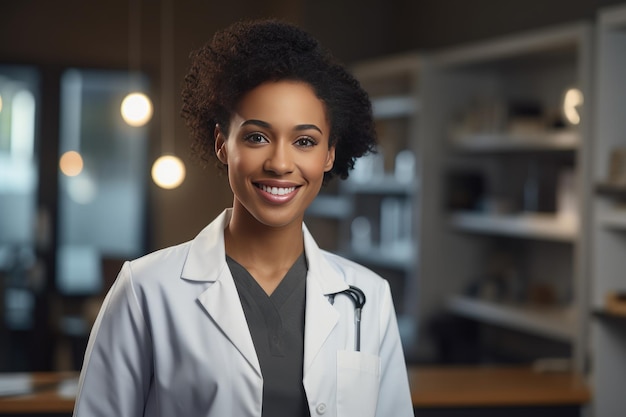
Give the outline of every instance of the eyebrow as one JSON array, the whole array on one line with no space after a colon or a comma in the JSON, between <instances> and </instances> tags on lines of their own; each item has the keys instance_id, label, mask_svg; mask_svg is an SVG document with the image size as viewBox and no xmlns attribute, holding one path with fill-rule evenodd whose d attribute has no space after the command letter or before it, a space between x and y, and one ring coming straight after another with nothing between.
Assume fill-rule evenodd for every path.
<instances>
[{"instance_id":1,"label":"eyebrow","mask_svg":"<svg viewBox=\"0 0 626 417\"><path fill-rule=\"evenodd\" d=\"M255 119L250 119L245 121L241 125L242 127L248 125L253 125L265 128L272 128L272 125L264 121L259 120ZM323 134L320 128L313 124L301 124L294 127L294 131L316 130L320 133Z\"/></svg>"}]
</instances>

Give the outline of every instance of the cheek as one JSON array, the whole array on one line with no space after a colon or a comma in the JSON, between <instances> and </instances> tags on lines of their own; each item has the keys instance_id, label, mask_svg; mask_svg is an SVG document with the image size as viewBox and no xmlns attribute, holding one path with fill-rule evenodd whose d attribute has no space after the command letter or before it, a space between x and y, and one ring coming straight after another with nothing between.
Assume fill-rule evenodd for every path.
<instances>
[{"instance_id":1,"label":"cheek","mask_svg":"<svg viewBox=\"0 0 626 417\"><path fill-rule=\"evenodd\" d=\"M237 151L229 153L228 176L231 189L245 190L250 177L257 177L262 169L263 162L263 158L255 152L248 152L237 150Z\"/></svg>"},{"instance_id":2,"label":"cheek","mask_svg":"<svg viewBox=\"0 0 626 417\"><path fill-rule=\"evenodd\" d=\"M251 169L255 162L251 155L247 154L243 152L238 149L230 149L228 159L229 171L233 171L234 174L245 173Z\"/></svg>"},{"instance_id":3,"label":"cheek","mask_svg":"<svg viewBox=\"0 0 626 417\"><path fill-rule=\"evenodd\" d=\"M301 167L304 174L311 179L322 179L326 170L327 163L328 159L326 153L321 153L314 158L308 159Z\"/></svg>"}]
</instances>

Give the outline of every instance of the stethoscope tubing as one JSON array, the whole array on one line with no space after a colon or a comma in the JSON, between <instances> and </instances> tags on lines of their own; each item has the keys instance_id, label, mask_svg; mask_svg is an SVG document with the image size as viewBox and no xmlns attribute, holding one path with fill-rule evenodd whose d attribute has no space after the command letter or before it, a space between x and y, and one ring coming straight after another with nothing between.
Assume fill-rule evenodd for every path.
<instances>
[{"instance_id":1,"label":"stethoscope tubing","mask_svg":"<svg viewBox=\"0 0 626 417\"><path fill-rule=\"evenodd\" d=\"M355 351L360 352L361 332L361 317L362 309L366 301L366 297L363 291L359 288L355 286L350 285L348 289L335 294L331 294L329 297L329 301L334 305L334 299L337 294L342 294L346 295L353 301L355 309Z\"/></svg>"}]
</instances>

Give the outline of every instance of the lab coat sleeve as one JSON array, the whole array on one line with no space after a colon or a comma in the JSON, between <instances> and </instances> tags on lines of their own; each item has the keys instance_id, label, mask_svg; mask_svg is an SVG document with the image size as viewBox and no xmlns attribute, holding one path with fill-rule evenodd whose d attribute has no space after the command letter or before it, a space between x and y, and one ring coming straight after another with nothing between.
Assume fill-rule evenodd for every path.
<instances>
[{"instance_id":1,"label":"lab coat sleeve","mask_svg":"<svg viewBox=\"0 0 626 417\"><path fill-rule=\"evenodd\" d=\"M106 297L91 332L79 381L79 388L73 417L140 417L144 415L144 408L150 387L152 375L152 361L151 338L142 313L133 284L130 263L126 262L123 266L116 281Z\"/></svg>"},{"instance_id":2,"label":"lab coat sleeve","mask_svg":"<svg viewBox=\"0 0 626 417\"><path fill-rule=\"evenodd\" d=\"M384 294L382 298L380 326L381 342L380 350L381 370L379 397L376 414L377 417L405 417L414 416L408 380L407 369L402 347L389 284L384 280Z\"/></svg>"}]
</instances>

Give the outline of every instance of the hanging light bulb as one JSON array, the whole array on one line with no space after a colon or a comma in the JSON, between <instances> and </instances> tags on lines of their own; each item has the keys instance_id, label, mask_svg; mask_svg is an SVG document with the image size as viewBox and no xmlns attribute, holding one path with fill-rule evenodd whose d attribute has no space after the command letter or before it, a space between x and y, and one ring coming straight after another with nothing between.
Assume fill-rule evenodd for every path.
<instances>
[{"instance_id":1,"label":"hanging light bulb","mask_svg":"<svg viewBox=\"0 0 626 417\"><path fill-rule=\"evenodd\" d=\"M174 123L174 88L173 81L174 77L173 36L173 6L170 0L161 0L161 104L163 109L161 117L161 131L162 149L173 148L175 134ZM164 155L158 158L152 166L152 180L160 187L166 189L172 189L177 187L184 181L186 173L185 166L181 159L164 150Z\"/></svg>"},{"instance_id":2,"label":"hanging light bulb","mask_svg":"<svg viewBox=\"0 0 626 417\"><path fill-rule=\"evenodd\" d=\"M78 152L74 151L68 151L63 154L60 159L59 164L62 173L67 176L72 177L79 175L82 171L84 165L82 156Z\"/></svg>"},{"instance_id":3,"label":"hanging light bulb","mask_svg":"<svg viewBox=\"0 0 626 417\"><path fill-rule=\"evenodd\" d=\"M185 166L181 160L181 159L173 155L163 155L156 160L152 167L152 171L151 172L153 180L159 187L166 189L172 189L177 187L184 181L186 174Z\"/></svg>"},{"instance_id":4,"label":"hanging light bulb","mask_svg":"<svg viewBox=\"0 0 626 417\"><path fill-rule=\"evenodd\" d=\"M121 106L121 114L126 123L134 127L139 127L145 125L151 118L153 114L153 108L151 100L144 94L139 92L134 92L127 95L123 100Z\"/></svg>"},{"instance_id":5,"label":"hanging light bulb","mask_svg":"<svg viewBox=\"0 0 626 417\"><path fill-rule=\"evenodd\" d=\"M152 118L153 112L153 107L152 102L148 96L141 92L132 90L138 88L140 76L141 58L141 0L129 0L129 14L128 18L129 26L128 30L129 34L128 50L129 72L129 88L131 91L122 101L120 110L123 120L129 125L135 127L144 126Z\"/></svg>"}]
</instances>

